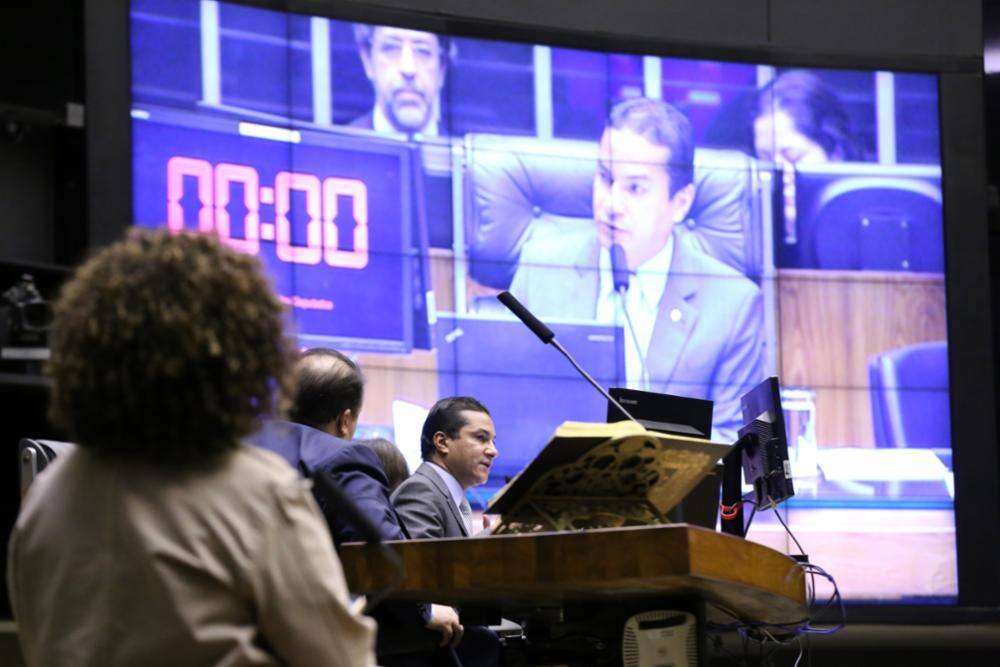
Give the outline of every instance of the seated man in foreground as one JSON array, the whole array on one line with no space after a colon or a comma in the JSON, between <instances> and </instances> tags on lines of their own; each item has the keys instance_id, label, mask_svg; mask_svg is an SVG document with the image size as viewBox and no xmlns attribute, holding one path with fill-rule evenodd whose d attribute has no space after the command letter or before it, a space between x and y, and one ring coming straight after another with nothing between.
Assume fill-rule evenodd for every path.
<instances>
[{"instance_id":1,"label":"seated man in foreground","mask_svg":"<svg viewBox=\"0 0 1000 667\"><path fill-rule=\"evenodd\" d=\"M383 540L401 540L409 537L392 507L389 497L389 482L380 460L371 448L349 443L355 432L363 400L363 378L356 364L337 350L317 348L305 352L295 363L289 421L271 420L249 439L254 444L279 454L303 476L330 475L362 512L376 527ZM455 611L447 606L385 601L373 613L379 624L378 646L381 665L406 666L453 664L451 648L461 641L463 630ZM337 545L364 539L359 529L344 519L343 511L316 485L314 492ZM400 642L418 645L424 628L440 633L440 644L449 648L436 652L418 649L399 655Z\"/></svg>"},{"instance_id":2,"label":"seated man in foreground","mask_svg":"<svg viewBox=\"0 0 1000 667\"><path fill-rule=\"evenodd\" d=\"M469 504L465 497L465 490L487 481L492 464L498 453L495 443L495 428L488 410L476 399L468 397L453 397L439 400L430 410L422 428L421 439L421 453L424 461L411 476L400 485L392 495L392 501L412 538L427 538L470 537L475 533ZM457 652L464 665L499 665L499 638L488 627L466 624L465 639Z\"/></svg>"},{"instance_id":3,"label":"seated man in foreground","mask_svg":"<svg viewBox=\"0 0 1000 667\"><path fill-rule=\"evenodd\" d=\"M498 456L495 440L495 427L487 408L471 396L440 399L430 410L421 432L421 454L424 462L391 496L396 509L413 538L469 537L476 532L472 524L470 506L464 495L467 489L486 482L494 459Z\"/></svg>"}]
</instances>

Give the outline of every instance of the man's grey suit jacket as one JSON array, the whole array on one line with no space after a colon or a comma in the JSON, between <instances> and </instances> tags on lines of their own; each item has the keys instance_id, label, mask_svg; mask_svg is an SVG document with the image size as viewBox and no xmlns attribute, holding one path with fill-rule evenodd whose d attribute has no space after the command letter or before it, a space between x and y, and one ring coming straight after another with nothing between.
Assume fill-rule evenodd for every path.
<instances>
[{"instance_id":1,"label":"man's grey suit jacket","mask_svg":"<svg viewBox=\"0 0 1000 667\"><path fill-rule=\"evenodd\" d=\"M756 285L736 270L704 253L688 234L675 229L672 261L645 360L652 387L651 391L713 400L715 437L734 441L742 419L739 397L764 378L764 324L761 293ZM536 316L591 320L596 317L600 285L599 266L600 247L595 226L563 225L534 223L529 229L510 290Z\"/></svg>"},{"instance_id":2,"label":"man's grey suit jacket","mask_svg":"<svg viewBox=\"0 0 1000 667\"><path fill-rule=\"evenodd\" d=\"M397 513L403 522L411 538L415 539L426 538L469 537L468 532L446 484L433 468L434 464L424 461L415 472L396 489L391 498Z\"/></svg>"}]
</instances>

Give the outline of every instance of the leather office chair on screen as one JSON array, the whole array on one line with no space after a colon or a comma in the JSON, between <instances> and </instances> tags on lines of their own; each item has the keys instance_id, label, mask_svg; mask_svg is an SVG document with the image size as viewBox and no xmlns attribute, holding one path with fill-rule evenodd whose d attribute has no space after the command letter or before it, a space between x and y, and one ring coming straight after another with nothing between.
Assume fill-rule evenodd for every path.
<instances>
[{"instance_id":1,"label":"leather office chair on screen","mask_svg":"<svg viewBox=\"0 0 1000 667\"><path fill-rule=\"evenodd\" d=\"M592 190L597 158L597 142L471 134L466 137L466 154L464 222L471 277L482 285L499 289L509 288L529 223L538 219L562 225L593 225ZM687 221L681 225L682 233L691 234L701 249L760 283L762 264L761 208L756 186L756 162L739 151L700 149L695 151L694 199Z\"/></svg>"},{"instance_id":2,"label":"leather office chair on screen","mask_svg":"<svg viewBox=\"0 0 1000 667\"><path fill-rule=\"evenodd\" d=\"M868 362L872 411L876 447L903 447L932 449L947 465L951 460L948 362L946 341L938 341L910 345L894 349L870 358Z\"/></svg>"},{"instance_id":3,"label":"leather office chair on screen","mask_svg":"<svg viewBox=\"0 0 1000 667\"><path fill-rule=\"evenodd\" d=\"M944 255L941 193L939 187L917 179L869 176L846 178L831 183L819 194L810 226L804 232L804 244L815 256L806 258L807 263L822 269L905 271L940 273L944 271Z\"/></svg>"},{"instance_id":4,"label":"leather office chair on screen","mask_svg":"<svg viewBox=\"0 0 1000 667\"><path fill-rule=\"evenodd\" d=\"M23 497L34 480L56 457L73 449L76 445L66 442L49 440L22 438L19 443L18 451L19 459L19 472L21 496Z\"/></svg>"}]
</instances>

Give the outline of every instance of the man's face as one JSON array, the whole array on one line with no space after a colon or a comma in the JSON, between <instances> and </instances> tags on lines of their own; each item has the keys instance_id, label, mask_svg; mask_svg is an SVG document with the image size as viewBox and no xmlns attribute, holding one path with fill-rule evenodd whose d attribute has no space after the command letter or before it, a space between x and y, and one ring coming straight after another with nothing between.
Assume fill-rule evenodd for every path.
<instances>
[{"instance_id":1,"label":"man's face","mask_svg":"<svg viewBox=\"0 0 1000 667\"><path fill-rule=\"evenodd\" d=\"M376 102L390 122L401 132L414 133L419 132L432 120L437 103L438 96L445 79L445 67L438 38L432 33L392 27L380 27L373 28L370 50L361 49L362 62L366 73L374 88Z\"/></svg>"},{"instance_id":2,"label":"man's face","mask_svg":"<svg viewBox=\"0 0 1000 667\"><path fill-rule=\"evenodd\" d=\"M435 435L435 442L444 466L465 489L482 484L487 481L493 460L499 455L495 443L495 428L491 418L487 413L471 410L464 410L460 413L465 423L454 439L441 432Z\"/></svg>"},{"instance_id":3,"label":"man's face","mask_svg":"<svg viewBox=\"0 0 1000 667\"><path fill-rule=\"evenodd\" d=\"M669 148L652 143L640 135L630 131L608 128L600 140L598 167L593 184L593 203L594 217L601 245L608 249L616 242L624 249L629 269L634 270L662 249L671 235L675 223L683 219L691 205L693 188L690 184L670 196L670 178L666 167L671 156Z\"/></svg>"},{"instance_id":4,"label":"man's face","mask_svg":"<svg viewBox=\"0 0 1000 667\"><path fill-rule=\"evenodd\" d=\"M755 151L759 159L768 162L807 163L819 163L829 161L829 157L822 147L797 129L790 115L782 109L776 109L774 113L760 116L754 120L754 137Z\"/></svg>"}]
</instances>

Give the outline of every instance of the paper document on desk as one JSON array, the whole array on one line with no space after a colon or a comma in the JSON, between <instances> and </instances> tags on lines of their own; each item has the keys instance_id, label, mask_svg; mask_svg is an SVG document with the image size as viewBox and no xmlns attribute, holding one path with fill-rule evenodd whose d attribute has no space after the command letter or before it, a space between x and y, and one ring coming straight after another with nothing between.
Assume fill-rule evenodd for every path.
<instances>
[{"instance_id":1,"label":"paper document on desk","mask_svg":"<svg viewBox=\"0 0 1000 667\"><path fill-rule=\"evenodd\" d=\"M679 503L730 449L731 445L716 443L697 438L659 433L630 421L611 423L564 422L536 458L492 498L486 512L504 515L528 499L578 498L583 499L604 498L647 502L663 515Z\"/></svg>"}]
</instances>

